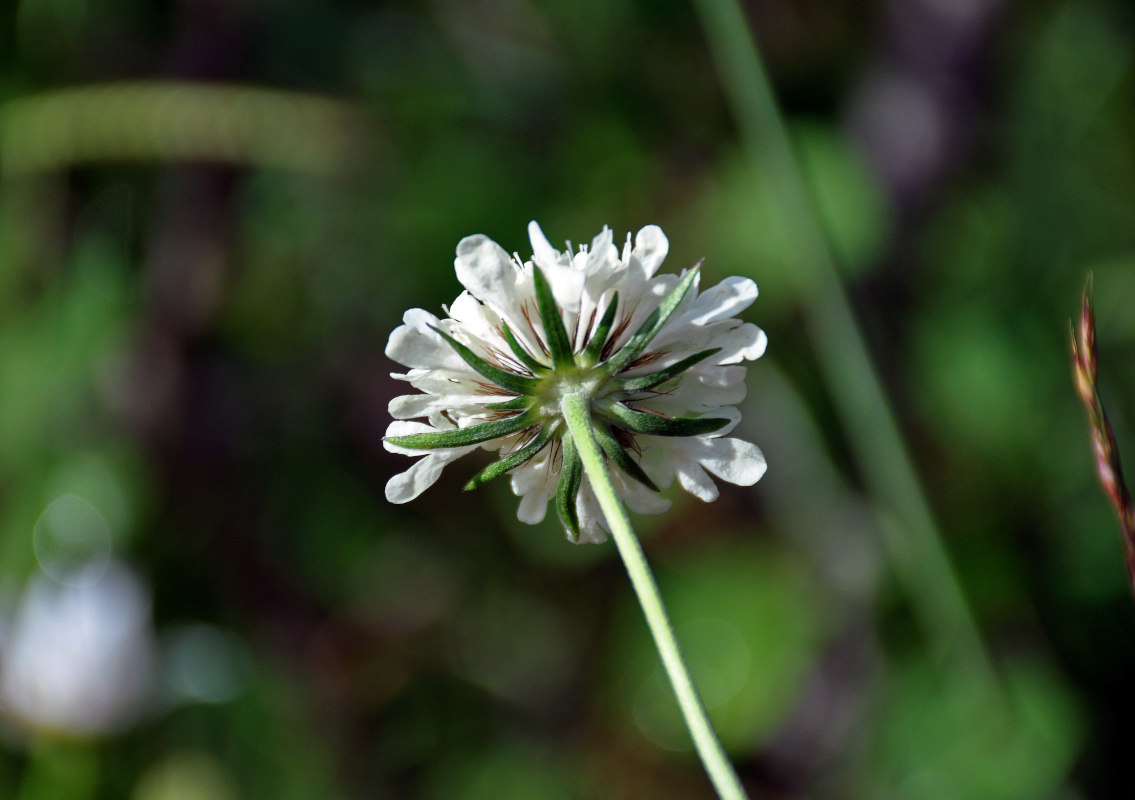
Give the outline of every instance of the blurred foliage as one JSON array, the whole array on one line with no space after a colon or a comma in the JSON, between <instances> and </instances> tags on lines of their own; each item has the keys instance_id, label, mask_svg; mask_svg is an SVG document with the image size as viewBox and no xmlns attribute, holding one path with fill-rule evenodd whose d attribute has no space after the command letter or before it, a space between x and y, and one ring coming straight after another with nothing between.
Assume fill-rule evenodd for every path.
<instances>
[{"instance_id":1,"label":"blurred foliage","mask_svg":"<svg viewBox=\"0 0 1135 800\"><path fill-rule=\"evenodd\" d=\"M999 675L1000 697L991 702L936 656L879 545L889 511L865 490L826 375L802 330L818 286L779 219L766 163L745 157L695 12L672 0L262 3L19 0L0 20L0 648L6 654L29 580L107 546L148 584L156 663L144 710L124 729L76 737L0 711L0 796L25 800L333 798L709 798L613 548L572 548L554 523L521 525L506 484L460 492L474 465L455 464L419 503L389 507L381 487L405 462L380 446L395 385L382 347L407 307L438 309L457 295L452 249L461 236L480 231L525 254L525 223L538 218L553 241L586 241L606 223L619 238L649 222L666 228L675 271L705 255L708 277L753 276L763 295L747 316L770 331L770 353L751 369L741 433L765 449L771 470L753 490L728 487L711 507L675 494L674 511L639 523L713 718L754 797L1042 799L1132 797L1128 755L1135 621L1115 525L1093 475L1086 426L1069 381L1067 328L1087 272L1094 272L1103 390L1126 455L1135 460L1135 17L1121 0L950 3L748 2L744 9L766 54L809 189Z\"/></svg>"}]
</instances>

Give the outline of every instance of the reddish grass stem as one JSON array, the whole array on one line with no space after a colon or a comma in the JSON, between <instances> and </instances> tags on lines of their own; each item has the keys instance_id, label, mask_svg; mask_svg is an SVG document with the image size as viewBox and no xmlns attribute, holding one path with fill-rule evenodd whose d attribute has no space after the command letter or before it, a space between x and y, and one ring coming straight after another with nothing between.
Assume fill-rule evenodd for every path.
<instances>
[{"instance_id":1,"label":"reddish grass stem","mask_svg":"<svg viewBox=\"0 0 1135 800\"><path fill-rule=\"evenodd\" d=\"M1098 359L1097 355L1094 312L1091 297L1091 281L1090 276L1083 295L1078 331L1078 341L1075 325L1071 332L1071 345L1073 374L1077 391L1088 412L1097 474L1102 485L1116 511L1120 524L1129 579L1135 594L1135 504L1125 482L1115 437L1099 395L1097 384Z\"/></svg>"}]
</instances>

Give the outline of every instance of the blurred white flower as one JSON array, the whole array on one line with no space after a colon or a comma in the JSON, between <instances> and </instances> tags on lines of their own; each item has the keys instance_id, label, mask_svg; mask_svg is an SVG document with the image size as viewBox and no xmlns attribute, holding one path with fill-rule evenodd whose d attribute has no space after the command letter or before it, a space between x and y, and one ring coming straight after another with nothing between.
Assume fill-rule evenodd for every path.
<instances>
[{"instance_id":1,"label":"blurred white flower","mask_svg":"<svg viewBox=\"0 0 1135 800\"><path fill-rule=\"evenodd\" d=\"M115 732L129 726L145 709L154 685L154 646L149 595L138 579L119 563L97 564L102 572L96 580L73 580L63 585L45 576L36 576L27 587L0 646L0 708L31 729L86 735Z\"/></svg>"},{"instance_id":2,"label":"blurred white flower","mask_svg":"<svg viewBox=\"0 0 1135 800\"><path fill-rule=\"evenodd\" d=\"M435 482L446 464L480 447L501 457L467 483L468 490L509 471L513 491L520 499L518 519L531 524L543 520L551 497L572 541L602 542L606 537L603 519L562 417L559 403L567 393L589 397L594 429L627 505L639 513L662 513L670 504L656 493L676 479L685 490L707 502L719 493L708 473L737 485L752 485L765 473L765 459L753 444L725 436L740 421L735 405L745 394L743 361L759 358L767 344L763 331L734 317L757 298L757 286L748 278L732 277L699 295L697 266L678 275L655 275L669 248L661 228L646 226L619 251L607 227L577 253L556 251L534 221L528 230L534 255L525 262L483 235L468 236L457 245L456 274L465 289L441 319L421 309L411 309L389 339L386 355L411 369L395 376L422 392L393 399L385 447L392 452L421 457L410 469L388 481L385 494L392 503L407 503Z\"/></svg>"}]
</instances>

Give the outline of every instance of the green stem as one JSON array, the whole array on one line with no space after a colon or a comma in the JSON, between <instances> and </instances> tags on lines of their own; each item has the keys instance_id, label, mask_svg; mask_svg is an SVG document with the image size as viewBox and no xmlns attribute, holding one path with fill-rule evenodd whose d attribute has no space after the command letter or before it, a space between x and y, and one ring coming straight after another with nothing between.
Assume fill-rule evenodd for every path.
<instances>
[{"instance_id":1,"label":"green stem","mask_svg":"<svg viewBox=\"0 0 1135 800\"><path fill-rule=\"evenodd\" d=\"M721 800L747 800L747 796L711 724L683 657L656 583L625 509L612 482L599 444L595 436L588 398L584 395L573 394L561 398L561 411L577 447L579 456L636 593L698 754Z\"/></svg>"}]
</instances>

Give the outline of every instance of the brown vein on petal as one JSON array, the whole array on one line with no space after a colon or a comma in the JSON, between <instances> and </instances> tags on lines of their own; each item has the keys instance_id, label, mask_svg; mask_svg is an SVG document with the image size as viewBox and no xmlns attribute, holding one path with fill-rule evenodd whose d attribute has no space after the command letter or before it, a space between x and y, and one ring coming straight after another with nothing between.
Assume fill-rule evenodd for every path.
<instances>
[{"instance_id":1,"label":"brown vein on petal","mask_svg":"<svg viewBox=\"0 0 1135 800\"><path fill-rule=\"evenodd\" d=\"M547 466L544 472L544 480L545 486L551 480L552 472L552 467L558 462L562 470L562 441L559 437L553 438L552 448L547 462Z\"/></svg>"},{"instance_id":2,"label":"brown vein on petal","mask_svg":"<svg viewBox=\"0 0 1135 800\"><path fill-rule=\"evenodd\" d=\"M536 439L542 426L540 424L536 424L506 438L506 442L509 439L515 440L501 447L500 452L503 456L511 455L527 446Z\"/></svg>"},{"instance_id":3,"label":"brown vein on petal","mask_svg":"<svg viewBox=\"0 0 1135 800\"><path fill-rule=\"evenodd\" d=\"M665 354L661 351L645 354L636 359L622 371L625 372L646 366L660 359Z\"/></svg>"},{"instance_id":4,"label":"brown vein on petal","mask_svg":"<svg viewBox=\"0 0 1135 800\"><path fill-rule=\"evenodd\" d=\"M522 315L530 330L537 344L545 356L549 356L550 352L546 345L534 326L530 316L530 312L527 300L521 308Z\"/></svg>"},{"instance_id":5,"label":"brown vein on petal","mask_svg":"<svg viewBox=\"0 0 1135 800\"><path fill-rule=\"evenodd\" d=\"M608 359L616 349L616 343L626 332L629 326L631 320L639 305L637 303L634 307L626 311L626 314L619 313L622 318L613 328L609 334L602 351L600 360L603 361Z\"/></svg>"},{"instance_id":6,"label":"brown vein on petal","mask_svg":"<svg viewBox=\"0 0 1135 800\"><path fill-rule=\"evenodd\" d=\"M598 315L598 305L592 309L589 321L584 329L584 341L577 347L577 352L581 352L586 349L586 348L590 342L590 338L594 329ZM577 329L578 327L578 318L577 320Z\"/></svg>"},{"instance_id":7,"label":"brown vein on petal","mask_svg":"<svg viewBox=\"0 0 1135 800\"><path fill-rule=\"evenodd\" d=\"M477 387L473 394L494 396L495 395L502 395L519 396L514 392L506 390L493 384L478 380L473 380Z\"/></svg>"},{"instance_id":8,"label":"brown vein on petal","mask_svg":"<svg viewBox=\"0 0 1135 800\"><path fill-rule=\"evenodd\" d=\"M491 364L505 370L524 377L534 377L533 373L525 366L517 360L510 354L504 352L491 345L486 345L486 360ZM487 356L492 356L491 360ZM501 333L503 339L503 330Z\"/></svg>"}]
</instances>

